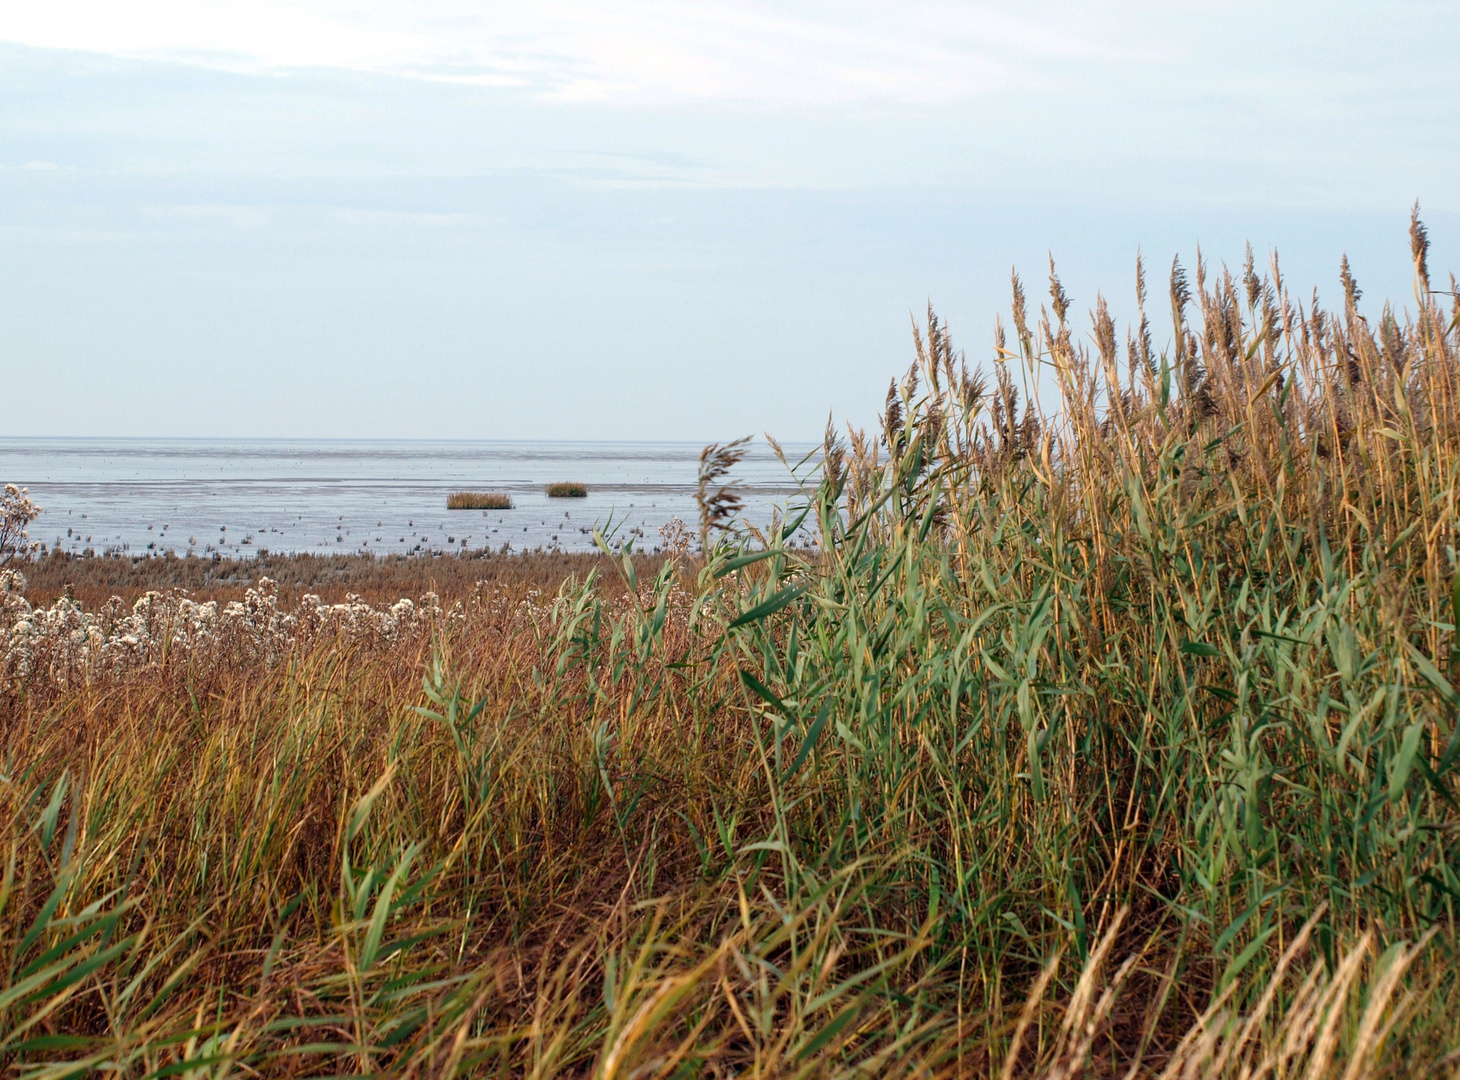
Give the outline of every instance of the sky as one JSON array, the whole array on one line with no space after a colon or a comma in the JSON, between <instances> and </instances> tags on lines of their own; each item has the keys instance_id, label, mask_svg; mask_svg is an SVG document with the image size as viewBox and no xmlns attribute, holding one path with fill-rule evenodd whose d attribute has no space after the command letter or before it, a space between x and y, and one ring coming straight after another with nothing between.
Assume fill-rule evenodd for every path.
<instances>
[{"instance_id":1,"label":"sky","mask_svg":"<svg viewBox=\"0 0 1460 1080\"><path fill-rule=\"evenodd\" d=\"M0 2L0 431L0 435L719 440L764 430L788 441L816 437L827 421L871 423L891 377L912 361L911 326L933 304L972 363L986 362L1014 267L1039 295L1052 256L1079 312L1104 295L1119 316L1133 310L1135 254L1161 269L1175 256L1239 265L1249 241L1262 259L1273 249L1298 293L1336 297L1338 260L1347 253L1370 305L1414 303L1406 230L1415 199L1432 231L1432 269L1460 264L1460 80L1454 3L1168 3L1043 0L1020 4L539 0L532 4L472 0L232 2L228 0Z\"/></svg>"}]
</instances>

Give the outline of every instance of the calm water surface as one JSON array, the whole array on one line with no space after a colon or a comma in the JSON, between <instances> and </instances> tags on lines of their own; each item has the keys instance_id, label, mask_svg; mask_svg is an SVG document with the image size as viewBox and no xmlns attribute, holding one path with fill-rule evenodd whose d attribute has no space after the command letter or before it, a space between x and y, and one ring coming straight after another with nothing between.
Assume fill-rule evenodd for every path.
<instances>
[{"instance_id":1,"label":"calm water surface","mask_svg":"<svg viewBox=\"0 0 1460 1080\"><path fill-rule=\"evenodd\" d=\"M652 550L661 542L659 529L676 516L692 526L696 521L695 486L700 445L666 443L266 440L0 439L0 482L24 485L45 511L30 529L32 539L70 551L187 552L247 555L258 551L399 553L484 548L591 550L591 530L612 524L620 541L632 534L639 550ZM761 525L796 492L795 482L762 442L735 473L745 484L746 518ZM446 511L446 494L463 489L507 492L515 504L509 511ZM591 491L586 499L547 499L544 487L555 481L585 482ZM811 447L785 447L793 463Z\"/></svg>"}]
</instances>

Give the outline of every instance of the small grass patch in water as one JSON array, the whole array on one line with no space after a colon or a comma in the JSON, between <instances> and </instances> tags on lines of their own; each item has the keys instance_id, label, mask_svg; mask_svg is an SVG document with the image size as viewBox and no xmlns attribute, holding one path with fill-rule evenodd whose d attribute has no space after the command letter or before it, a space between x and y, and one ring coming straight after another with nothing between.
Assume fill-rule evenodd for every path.
<instances>
[{"instance_id":1,"label":"small grass patch in water","mask_svg":"<svg viewBox=\"0 0 1460 1080\"><path fill-rule=\"evenodd\" d=\"M512 509L512 500L508 494L496 492L473 492L462 491L449 494L447 500L447 508L451 510L499 510Z\"/></svg>"},{"instance_id":2,"label":"small grass patch in water","mask_svg":"<svg viewBox=\"0 0 1460 1080\"><path fill-rule=\"evenodd\" d=\"M585 484L571 482L549 484L547 491L547 496L553 498L578 498L587 497L588 489Z\"/></svg>"}]
</instances>

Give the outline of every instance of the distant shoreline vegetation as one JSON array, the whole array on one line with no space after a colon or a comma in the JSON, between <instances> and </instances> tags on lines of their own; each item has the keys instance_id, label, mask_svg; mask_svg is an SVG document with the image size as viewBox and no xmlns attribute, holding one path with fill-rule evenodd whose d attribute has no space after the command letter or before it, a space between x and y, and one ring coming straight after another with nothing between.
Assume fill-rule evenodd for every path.
<instances>
[{"instance_id":1,"label":"distant shoreline vegetation","mask_svg":"<svg viewBox=\"0 0 1460 1080\"><path fill-rule=\"evenodd\" d=\"M588 490L586 485L574 482L551 483L546 490L549 498L582 498L587 496Z\"/></svg>"},{"instance_id":2,"label":"distant shoreline vegetation","mask_svg":"<svg viewBox=\"0 0 1460 1080\"><path fill-rule=\"evenodd\" d=\"M447 500L447 510L504 510L514 508L511 498L507 493L493 492L478 492L460 491L449 494Z\"/></svg>"}]
</instances>

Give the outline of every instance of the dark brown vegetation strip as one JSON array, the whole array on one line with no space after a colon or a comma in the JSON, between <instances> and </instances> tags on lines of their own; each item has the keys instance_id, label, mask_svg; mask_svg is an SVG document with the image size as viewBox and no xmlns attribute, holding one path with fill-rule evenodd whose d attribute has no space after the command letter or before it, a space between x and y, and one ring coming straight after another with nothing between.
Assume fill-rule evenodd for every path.
<instances>
[{"instance_id":1,"label":"dark brown vegetation strip","mask_svg":"<svg viewBox=\"0 0 1460 1080\"><path fill-rule=\"evenodd\" d=\"M80 555L52 552L37 560L16 564L29 581L28 598L35 605L47 605L68 591L87 608L98 608L112 596L120 596L128 605L149 591L186 590L200 600L236 601L265 576L277 582L282 599L290 603L311 592L330 602L340 602L353 593L372 603L385 603L434 591L447 602L469 596L479 582L515 588L536 588L553 594L565 580L597 570L610 594L619 587L612 561L599 554L549 552L444 554L428 556L345 554L269 554L243 559L164 556ZM637 556L635 562L645 576L652 577L662 562L662 556Z\"/></svg>"}]
</instances>

